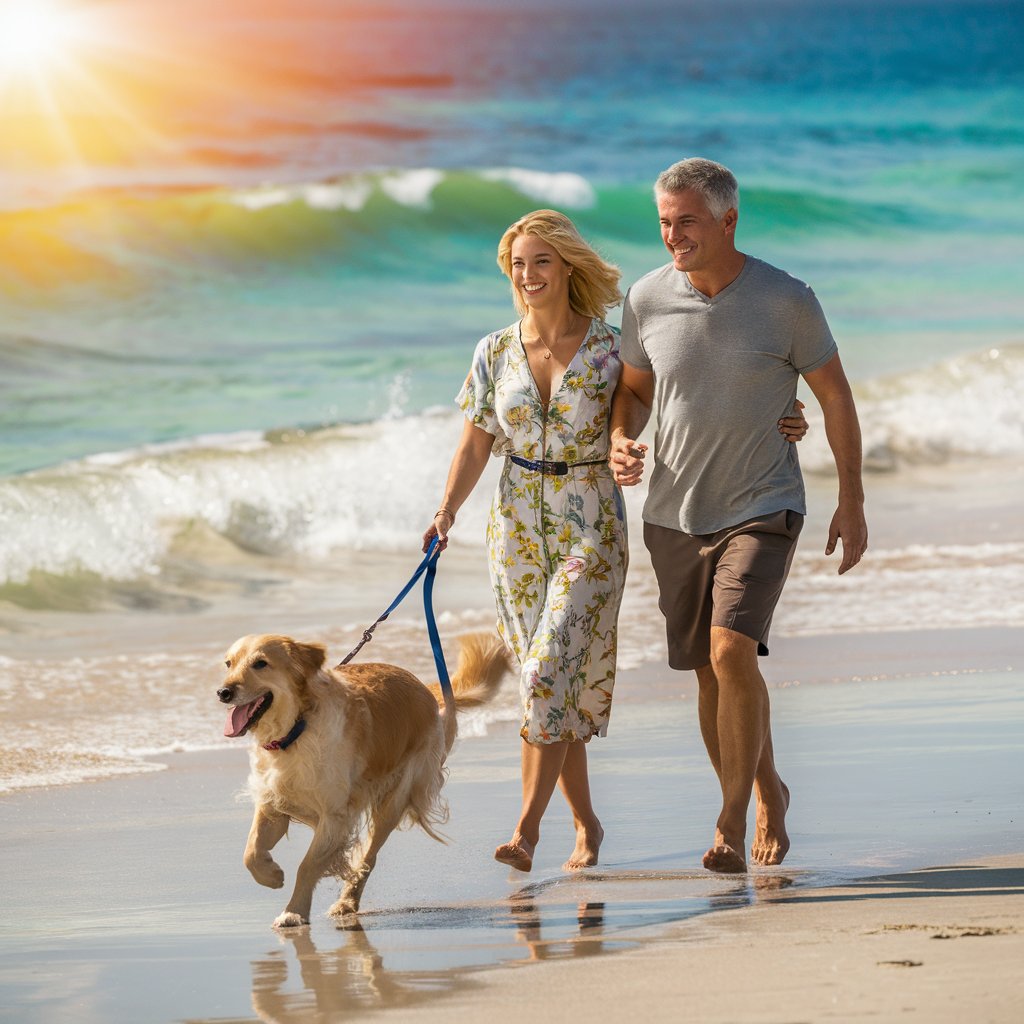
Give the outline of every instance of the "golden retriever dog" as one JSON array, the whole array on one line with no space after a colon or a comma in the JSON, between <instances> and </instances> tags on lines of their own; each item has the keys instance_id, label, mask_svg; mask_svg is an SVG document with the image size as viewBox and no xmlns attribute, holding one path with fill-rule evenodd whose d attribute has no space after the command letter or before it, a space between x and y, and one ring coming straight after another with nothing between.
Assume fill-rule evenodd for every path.
<instances>
[{"instance_id":1,"label":"golden retriever dog","mask_svg":"<svg viewBox=\"0 0 1024 1024\"><path fill-rule=\"evenodd\" d=\"M507 651L498 636L475 634L462 638L458 664L452 679L454 700L446 699L437 684L428 687L406 670L389 664L371 663L325 668L325 647L276 635L243 636L226 654L227 674L216 695L228 708L225 736L253 735L249 788L255 804L255 813L244 855L244 864L260 885L283 888L285 875L270 853L294 819L313 828L313 839L297 871L294 890L285 909L274 922L276 929L308 925L314 887L329 874L345 879L344 889L328 914L339 918L358 913L362 892L382 846L396 826L416 824L440 842L436 827L447 820L447 805L441 796L445 761L457 734L456 712L480 705L492 698L509 666ZM351 857L365 825L367 835L360 858Z\"/></svg>"}]
</instances>

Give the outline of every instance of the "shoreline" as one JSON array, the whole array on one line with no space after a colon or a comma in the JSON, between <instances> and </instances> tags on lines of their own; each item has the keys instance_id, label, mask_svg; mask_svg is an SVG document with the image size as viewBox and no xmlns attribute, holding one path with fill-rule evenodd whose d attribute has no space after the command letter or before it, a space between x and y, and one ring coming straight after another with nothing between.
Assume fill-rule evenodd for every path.
<instances>
[{"instance_id":1,"label":"shoreline","mask_svg":"<svg viewBox=\"0 0 1024 1024\"><path fill-rule=\"evenodd\" d=\"M964 1004L1008 1023L1024 915L1024 828L1019 805L1022 671L953 673L772 688L777 757L795 798L787 821L794 844L784 866L721 877L699 868L720 797L700 741L693 693L665 694L651 675L648 696L620 703L609 736L593 744L591 785L607 834L599 867L570 877L560 870L572 841L572 821L559 796L551 804L531 875L506 870L491 859L496 842L506 838L517 808L519 760L515 724L495 722L491 735L459 741L450 760L448 846L436 844L416 829L390 837L368 887L359 930L339 931L325 915L338 886L328 879L317 889L310 926L284 936L269 928L287 895L255 885L240 862L252 808L236 799L247 775L246 747L171 755L168 770L83 785L21 791L0 799L0 872L9 882L4 906L15 925L0 940L0 1005L16 1008L18 1024L267 1021L319 1024L393 1012L401 1020L496 1018L577 1019L582 1008L607 1013L609 990L623 1019L641 1007L651 1020L677 1020L681 1004L696 1019L771 1021L858 1017L862 1003L883 1020L894 1006L920 1009L931 1020L962 1020ZM308 843L309 831L297 826L275 853L290 882ZM952 863L1010 871L982 877L966 868L946 880L921 869ZM932 941L932 927L955 931L958 941ZM955 982L958 1001L933 996ZM936 646L933 657L952 665L950 651ZM828 672L810 644L807 660Z\"/></svg>"},{"instance_id":2,"label":"shoreline","mask_svg":"<svg viewBox=\"0 0 1024 1024\"><path fill-rule=\"evenodd\" d=\"M1022 664L1020 654L1024 628L967 627L959 629L856 631L801 636L780 635L773 642L771 656L760 661L770 693L799 686L836 686L891 682L925 677L938 678L1020 671ZM212 652L213 669L203 667L210 680L209 694L190 695L197 708L204 696L208 697L208 743L197 741L196 746L141 753L105 753L100 748L76 752L10 745L0 752L0 803L20 793L99 783L111 779L165 770L168 760L183 754L224 752L239 744L218 742L220 707L212 698L218 671ZM696 699L697 689L694 673L671 670L666 664L652 661L618 671L615 694L615 706ZM511 677L505 681L496 714L483 727L488 731L507 727L515 718L515 683ZM433 679L433 667L425 665L430 651L420 651L422 664L413 667L423 679ZM471 742L487 737L463 727L463 736ZM385 639L378 647L377 657L384 661L388 650ZM41 781L22 782L25 773L36 775Z\"/></svg>"}]
</instances>

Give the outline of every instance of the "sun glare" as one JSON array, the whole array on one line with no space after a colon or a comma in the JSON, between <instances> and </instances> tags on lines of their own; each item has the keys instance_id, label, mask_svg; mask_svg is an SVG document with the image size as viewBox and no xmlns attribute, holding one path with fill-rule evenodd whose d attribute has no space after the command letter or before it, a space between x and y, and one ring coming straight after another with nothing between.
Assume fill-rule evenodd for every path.
<instances>
[{"instance_id":1,"label":"sun glare","mask_svg":"<svg viewBox=\"0 0 1024 1024\"><path fill-rule=\"evenodd\" d=\"M144 51L128 29L134 0L98 3L93 0L0 0L0 131L4 137L0 153L0 169L15 168L20 173L32 168L63 166L85 174L92 163L110 164L126 160L140 145L161 146L161 140L134 104L133 87L148 80L137 70L154 66L153 53Z\"/></svg>"},{"instance_id":2,"label":"sun glare","mask_svg":"<svg viewBox=\"0 0 1024 1024\"><path fill-rule=\"evenodd\" d=\"M0 0L0 74L38 73L70 54L75 42L76 15L52 0Z\"/></svg>"}]
</instances>

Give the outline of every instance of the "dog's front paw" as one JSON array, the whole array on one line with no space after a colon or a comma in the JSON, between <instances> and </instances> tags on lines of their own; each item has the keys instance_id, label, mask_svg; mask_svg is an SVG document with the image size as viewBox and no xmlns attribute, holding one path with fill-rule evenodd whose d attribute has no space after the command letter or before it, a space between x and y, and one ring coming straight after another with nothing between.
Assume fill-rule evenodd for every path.
<instances>
[{"instance_id":1,"label":"dog's front paw","mask_svg":"<svg viewBox=\"0 0 1024 1024\"><path fill-rule=\"evenodd\" d=\"M284 929L301 927L309 924L308 919L295 912L285 911L277 917L273 924L274 929Z\"/></svg>"},{"instance_id":2,"label":"dog's front paw","mask_svg":"<svg viewBox=\"0 0 1024 1024\"><path fill-rule=\"evenodd\" d=\"M358 901L351 897L347 897L343 895L328 911L328 916L339 919L351 917L358 915L359 907Z\"/></svg>"},{"instance_id":3,"label":"dog's front paw","mask_svg":"<svg viewBox=\"0 0 1024 1024\"><path fill-rule=\"evenodd\" d=\"M246 859L246 866L255 880L261 885L274 889L279 889L284 886L285 878L284 871L272 858L269 854L265 854L265 859Z\"/></svg>"}]
</instances>

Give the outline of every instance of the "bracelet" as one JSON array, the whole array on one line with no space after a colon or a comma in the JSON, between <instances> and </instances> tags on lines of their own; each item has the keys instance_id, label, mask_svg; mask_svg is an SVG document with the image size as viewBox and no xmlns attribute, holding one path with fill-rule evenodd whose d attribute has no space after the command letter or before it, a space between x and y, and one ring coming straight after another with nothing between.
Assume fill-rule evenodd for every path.
<instances>
[{"instance_id":1,"label":"bracelet","mask_svg":"<svg viewBox=\"0 0 1024 1024\"><path fill-rule=\"evenodd\" d=\"M439 515L447 515L451 520L454 525L454 523L456 518L454 513L446 507L442 506L434 515L435 520Z\"/></svg>"}]
</instances>

